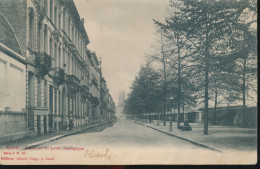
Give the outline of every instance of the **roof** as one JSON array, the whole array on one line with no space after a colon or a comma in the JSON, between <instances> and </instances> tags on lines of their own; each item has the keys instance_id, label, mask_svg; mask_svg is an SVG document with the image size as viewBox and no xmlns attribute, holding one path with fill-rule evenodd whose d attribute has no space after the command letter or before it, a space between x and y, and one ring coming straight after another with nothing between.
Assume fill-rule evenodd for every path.
<instances>
[{"instance_id":1,"label":"roof","mask_svg":"<svg viewBox=\"0 0 260 169\"><path fill-rule=\"evenodd\" d=\"M20 46L19 44L16 36L11 25L6 18L2 13L0 10L0 43L2 43L9 48L21 55L22 55Z\"/></svg>"},{"instance_id":2,"label":"roof","mask_svg":"<svg viewBox=\"0 0 260 169\"><path fill-rule=\"evenodd\" d=\"M90 55L94 60L97 66L99 65L99 62L95 52L91 51L90 50Z\"/></svg>"},{"instance_id":3,"label":"roof","mask_svg":"<svg viewBox=\"0 0 260 169\"><path fill-rule=\"evenodd\" d=\"M72 15L75 19L75 20L77 23L80 29L81 33L87 44L89 44L90 43L89 38L87 34L86 30L82 22L81 23L81 19L77 9L73 0L64 0L64 1L67 5L68 9L70 10Z\"/></svg>"}]
</instances>

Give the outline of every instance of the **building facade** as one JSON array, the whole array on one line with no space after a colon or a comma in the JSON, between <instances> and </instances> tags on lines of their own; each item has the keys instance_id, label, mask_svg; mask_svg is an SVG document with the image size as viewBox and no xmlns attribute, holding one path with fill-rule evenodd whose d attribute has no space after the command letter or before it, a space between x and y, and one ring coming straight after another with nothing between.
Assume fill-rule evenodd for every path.
<instances>
[{"instance_id":1,"label":"building facade","mask_svg":"<svg viewBox=\"0 0 260 169\"><path fill-rule=\"evenodd\" d=\"M26 69L24 72L26 78L25 99L25 106L27 113L27 129L30 134L37 134L47 133L50 131L65 129L99 122L101 117L100 112L100 81L101 71L99 61L95 53L90 51L87 46L90 42L86 31L84 27L84 20L80 17L73 0L0 0L0 10L3 10L10 22L14 24L14 31L17 35L18 42L20 42L21 54L24 58L26 63Z\"/></svg>"},{"instance_id":2,"label":"building facade","mask_svg":"<svg viewBox=\"0 0 260 169\"><path fill-rule=\"evenodd\" d=\"M122 115L123 113L123 109L125 105L125 92L124 91L120 91L119 94L119 101L117 107L117 113L118 115Z\"/></svg>"}]
</instances>

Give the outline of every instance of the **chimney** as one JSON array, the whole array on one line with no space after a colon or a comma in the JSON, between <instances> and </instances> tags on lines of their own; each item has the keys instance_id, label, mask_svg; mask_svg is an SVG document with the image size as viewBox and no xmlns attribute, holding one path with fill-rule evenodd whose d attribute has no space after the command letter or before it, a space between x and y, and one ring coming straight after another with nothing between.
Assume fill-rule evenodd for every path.
<instances>
[{"instance_id":1,"label":"chimney","mask_svg":"<svg viewBox=\"0 0 260 169\"><path fill-rule=\"evenodd\" d=\"M81 18L81 21L84 27L84 18Z\"/></svg>"}]
</instances>

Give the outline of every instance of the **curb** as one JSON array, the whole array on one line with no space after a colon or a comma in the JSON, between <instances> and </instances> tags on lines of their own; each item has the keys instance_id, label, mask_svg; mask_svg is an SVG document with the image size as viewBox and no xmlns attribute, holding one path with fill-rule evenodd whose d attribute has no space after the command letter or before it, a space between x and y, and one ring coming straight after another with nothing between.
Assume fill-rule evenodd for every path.
<instances>
[{"instance_id":1,"label":"curb","mask_svg":"<svg viewBox=\"0 0 260 169\"><path fill-rule=\"evenodd\" d=\"M158 129L150 126L148 126L144 124L133 121L134 123L150 128L163 133L177 138L180 139L184 140L200 147L206 148L207 149L218 152L222 152L222 151L218 149L204 144L197 142L194 141L183 137L181 137L177 135L164 131Z\"/></svg>"},{"instance_id":2,"label":"curb","mask_svg":"<svg viewBox=\"0 0 260 169\"><path fill-rule=\"evenodd\" d=\"M68 136L73 135L87 129L93 128L98 126L106 124L111 122L110 120L109 122L101 123L102 124L97 124L90 126L88 126L85 128L75 131L61 135L55 136L51 138L47 139L34 143L30 144L27 146L25 146L24 150L26 150L36 147L40 146L47 143L55 141Z\"/></svg>"}]
</instances>

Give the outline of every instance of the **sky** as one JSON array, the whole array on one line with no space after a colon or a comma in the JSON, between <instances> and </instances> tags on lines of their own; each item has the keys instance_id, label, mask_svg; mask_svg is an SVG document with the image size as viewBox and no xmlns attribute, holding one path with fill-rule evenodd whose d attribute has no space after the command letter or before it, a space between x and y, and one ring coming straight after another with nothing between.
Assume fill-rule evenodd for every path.
<instances>
[{"instance_id":1,"label":"sky","mask_svg":"<svg viewBox=\"0 0 260 169\"><path fill-rule=\"evenodd\" d=\"M166 15L167 7L169 4L169 0L74 0L76 6L78 10L80 17L84 19L84 25L90 40L90 43L87 48L96 52L98 58L102 58L102 69L103 75L107 83L108 88L116 104L118 103L119 92L121 91L130 92L130 87L134 79L140 68L141 64L145 63L146 56L152 49L154 39L156 39L155 26L152 19L162 20Z\"/></svg>"}]
</instances>

